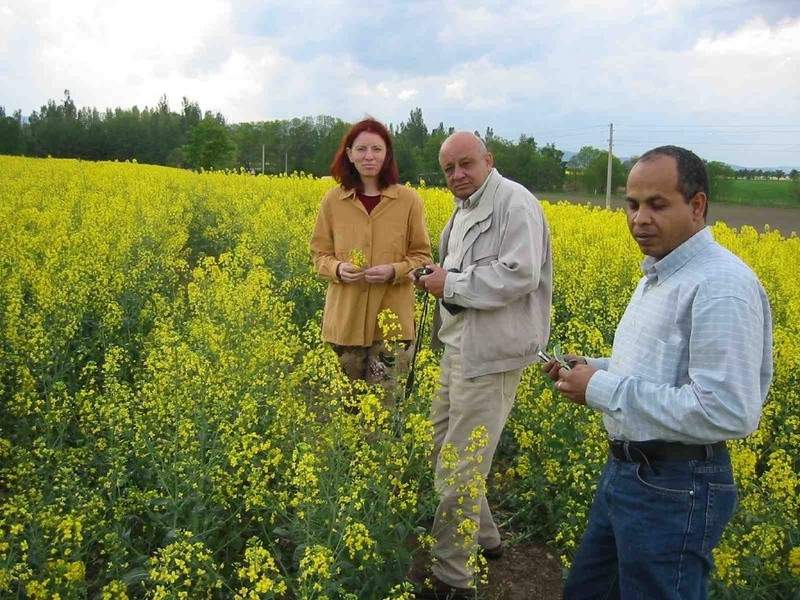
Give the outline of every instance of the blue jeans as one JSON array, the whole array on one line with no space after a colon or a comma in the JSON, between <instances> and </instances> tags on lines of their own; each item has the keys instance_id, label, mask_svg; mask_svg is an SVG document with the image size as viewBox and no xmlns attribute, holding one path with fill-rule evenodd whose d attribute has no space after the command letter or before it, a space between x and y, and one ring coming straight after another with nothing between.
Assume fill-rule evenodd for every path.
<instances>
[{"instance_id":1,"label":"blue jeans","mask_svg":"<svg viewBox=\"0 0 800 600\"><path fill-rule=\"evenodd\" d=\"M708 577L713 565L712 550L718 543L736 505L737 495L729 456L702 461L674 461L626 462L610 457L604 468L593 502L586 531L569 574L564 590L564 600L609 599L706 599L708 589Z\"/></svg>"}]
</instances>

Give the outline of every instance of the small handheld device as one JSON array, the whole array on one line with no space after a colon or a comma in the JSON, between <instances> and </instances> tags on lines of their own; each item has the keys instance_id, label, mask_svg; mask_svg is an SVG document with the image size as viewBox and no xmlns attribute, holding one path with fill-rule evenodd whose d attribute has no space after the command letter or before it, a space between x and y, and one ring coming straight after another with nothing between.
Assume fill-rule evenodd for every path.
<instances>
[{"instance_id":1,"label":"small handheld device","mask_svg":"<svg viewBox=\"0 0 800 600\"><path fill-rule=\"evenodd\" d=\"M554 359L545 352L540 350L537 354L539 358L541 358L544 362L548 362Z\"/></svg>"},{"instance_id":2,"label":"small handheld device","mask_svg":"<svg viewBox=\"0 0 800 600\"><path fill-rule=\"evenodd\" d=\"M414 270L414 274L416 278L419 278L423 276L429 275L433 273L433 270L425 267L419 267Z\"/></svg>"}]
</instances>

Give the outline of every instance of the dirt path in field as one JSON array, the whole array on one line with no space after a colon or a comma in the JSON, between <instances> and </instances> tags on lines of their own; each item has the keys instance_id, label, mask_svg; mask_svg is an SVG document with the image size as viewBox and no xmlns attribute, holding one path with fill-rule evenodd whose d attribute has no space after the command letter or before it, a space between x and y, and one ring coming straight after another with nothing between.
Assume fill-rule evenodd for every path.
<instances>
[{"instance_id":1,"label":"dirt path in field","mask_svg":"<svg viewBox=\"0 0 800 600\"><path fill-rule=\"evenodd\" d=\"M485 600L560 600L563 571L556 552L542 544L523 543L517 544L512 543L507 546L506 555L499 561L490 563L489 585L482 589L479 597ZM766 225L787 237L793 232L800 234L800 208L766 208L712 203L709 207L708 223L712 224L719 221L738 229L749 224L761 233ZM605 207L605 200L592 197L572 197L537 194L540 199L554 201L566 200L578 204L589 203ZM625 207L623 200L612 200L611 207L616 209Z\"/></svg>"},{"instance_id":2,"label":"dirt path in field","mask_svg":"<svg viewBox=\"0 0 800 600\"><path fill-rule=\"evenodd\" d=\"M489 565L489 585L480 590L479 597L483 600L559 600L563 597L561 591L563 583L561 563L556 553L542 545L523 543L514 545L507 545L505 555L498 561L492 561Z\"/></svg>"},{"instance_id":3,"label":"dirt path in field","mask_svg":"<svg viewBox=\"0 0 800 600\"><path fill-rule=\"evenodd\" d=\"M764 227L768 225L771 230L778 230L784 237L789 237L792 232L800 233L800 208L781 208L759 207L728 204L716 204L712 202L709 206L707 221L710 225L720 220L730 227L739 229L746 225L753 226L758 232L764 232ZM599 206L605 206L605 199L592 196L541 193L536 196L541 199L556 202L564 200L576 204L584 204L588 203ZM611 199L611 209L625 209L625 202L620 199Z\"/></svg>"}]
</instances>

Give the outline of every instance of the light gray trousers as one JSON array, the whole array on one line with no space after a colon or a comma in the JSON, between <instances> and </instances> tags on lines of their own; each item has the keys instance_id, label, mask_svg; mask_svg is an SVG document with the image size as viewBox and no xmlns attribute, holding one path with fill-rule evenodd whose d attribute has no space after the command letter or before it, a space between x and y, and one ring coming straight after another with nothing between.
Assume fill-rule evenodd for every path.
<instances>
[{"instance_id":1,"label":"light gray trousers","mask_svg":"<svg viewBox=\"0 0 800 600\"><path fill-rule=\"evenodd\" d=\"M462 376L461 354L447 345L441 362L440 387L431 407L431 418L434 428L432 461L435 466L435 483L440 499L434 522L432 534L436 541L432 550L434 560L433 573L445 583L459 587L472 587L474 567L471 560L476 543L484 548L495 548L502 540L493 519L485 495L485 484L499 439L513 404L523 369L519 369L467 379Z\"/></svg>"}]
</instances>

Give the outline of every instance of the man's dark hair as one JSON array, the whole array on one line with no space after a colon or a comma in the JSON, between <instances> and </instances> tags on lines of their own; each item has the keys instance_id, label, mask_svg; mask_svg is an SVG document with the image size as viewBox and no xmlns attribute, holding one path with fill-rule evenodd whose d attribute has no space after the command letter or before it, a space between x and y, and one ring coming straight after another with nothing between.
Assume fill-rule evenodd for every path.
<instances>
[{"instance_id":1,"label":"man's dark hair","mask_svg":"<svg viewBox=\"0 0 800 600\"><path fill-rule=\"evenodd\" d=\"M667 145L650 150L641 156L637 162L646 162L661 156L669 156L675 159L677 165L678 179L677 189L682 195L687 204L698 192L703 192L707 199L704 216L706 216L710 199L709 179L705 163L696 154L682 147Z\"/></svg>"}]
</instances>

